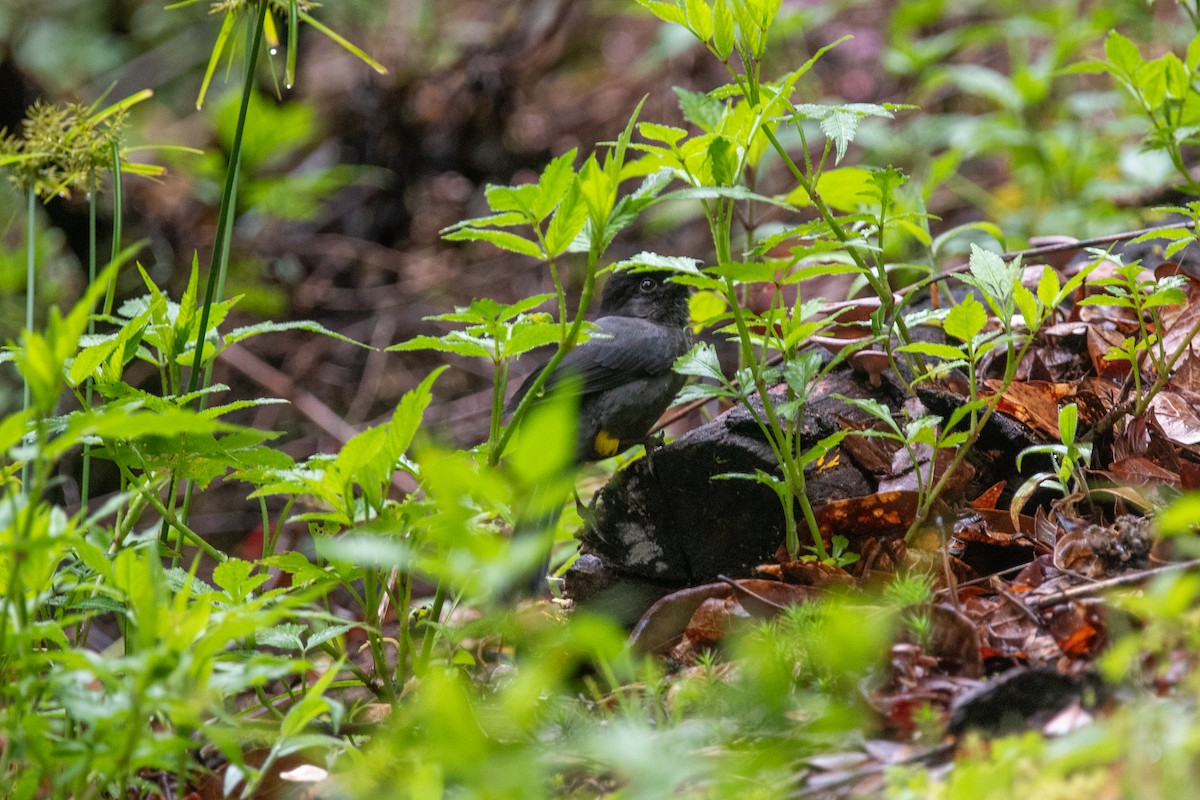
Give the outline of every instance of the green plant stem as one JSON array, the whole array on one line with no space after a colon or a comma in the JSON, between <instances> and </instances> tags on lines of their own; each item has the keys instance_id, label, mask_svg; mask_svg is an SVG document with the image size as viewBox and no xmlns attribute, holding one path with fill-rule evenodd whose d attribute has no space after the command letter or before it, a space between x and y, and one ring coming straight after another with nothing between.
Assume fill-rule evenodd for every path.
<instances>
[{"instance_id":1,"label":"green plant stem","mask_svg":"<svg viewBox=\"0 0 1200 800\"><path fill-rule=\"evenodd\" d=\"M600 256L599 243L593 242L588 254L587 268L576 315L555 353L543 368L513 413L508 426L503 429L498 438L489 443L488 462L489 466L496 466L521 421L538 397L550 376L565 357L576 344L585 321L594 291L596 272Z\"/></svg>"},{"instance_id":2,"label":"green plant stem","mask_svg":"<svg viewBox=\"0 0 1200 800\"><path fill-rule=\"evenodd\" d=\"M887 316L895 326L897 334L902 344L911 344L912 338L903 317L895 313L895 301L888 282L878 278L859 252L852 238L839 222L818 191L814 183L798 167L769 127L763 126L762 131L794 178L808 194L819 214L838 240L845 246L847 253L876 293ZM921 375L927 374L927 368L920 356L910 355L909 360L914 370ZM891 351L890 340L886 348Z\"/></svg>"},{"instance_id":3,"label":"green plant stem","mask_svg":"<svg viewBox=\"0 0 1200 800\"><path fill-rule=\"evenodd\" d=\"M444 581L439 581L435 593L433 604L425 624L421 651L418 662L414 667L415 674L419 677L424 675L431 660L434 641L436 637L436 627L440 622L447 594Z\"/></svg>"},{"instance_id":4,"label":"green plant stem","mask_svg":"<svg viewBox=\"0 0 1200 800\"><path fill-rule=\"evenodd\" d=\"M223 284L228 262L231 238L231 229L236 209L236 193L249 103L253 92L258 53L262 45L267 9L267 2L258 2L257 7L257 19L250 33L239 112L234 134L218 217L217 228L206 288L204 304L201 312L189 384L188 393L194 392L199 388L208 324L213 303L217 301L216 292L218 284Z\"/></svg>"},{"instance_id":5,"label":"green plant stem","mask_svg":"<svg viewBox=\"0 0 1200 800\"><path fill-rule=\"evenodd\" d=\"M401 595L399 602L395 603L399 629L398 634L397 661L394 682L403 691L409 672L408 661L412 652L412 635L410 623L412 599L412 586L413 582L411 573L405 573L400 577L401 585Z\"/></svg>"},{"instance_id":6,"label":"green plant stem","mask_svg":"<svg viewBox=\"0 0 1200 800\"><path fill-rule=\"evenodd\" d=\"M224 553L218 550L185 524L178 516L168 509L152 490L134 477L128 466L120 463L119 468L135 491L141 496L163 517L164 521L174 527L192 544L219 563L227 561L229 557Z\"/></svg>"},{"instance_id":7,"label":"green plant stem","mask_svg":"<svg viewBox=\"0 0 1200 800\"><path fill-rule=\"evenodd\" d=\"M33 331L36 278L36 193L31 185L27 190L26 227L26 250L27 262L26 287L25 330L29 332ZM23 391L22 410L27 413L31 404L31 388L27 378L22 376ZM22 464L21 475L22 486L27 492L29 479L29 470L28 461Z\"/></svg>"},{"instance_id":8,"label":"green plant stem","mask_svg":"<svg viewBox=\"0 0 1200 800\"><path fill-rule=\"evenodd\" d=\"M89 201L88 280L89 286L95 283L97 262L97 183L95 169L89 171ZM80 508L86 513L90 491L91 443L85 442L83 448L80 487ZM85 383L85 409L91 410L93 395L93 377L87 376ZM89 315L87 331L90 336L95 334L95 322L94 315Z\"/></svg>"},{"instance_id":9,"label":"green plant stem","mask_svg":"<svg viewBox=\"0 0 1200 800\"><path fill-rule=\"evenodd\" d=\"M395 698L395 687L393 683L393 673L387 669L386 657L382 643L382 623L378 614L379 600L379 576L377 570L369 569L364 577L364 603L363 610L368 629L368 642L374 664L374 673L382 680L384 696L390 702Z\"/></svg>"},{"instance_id":10,"label":"green plant stem","mask_svg":"<svg viewBox=\"0 0 1200 800\"><path fill-rule=\"evenodd\" d=\"M112 152L112 168L113 216L111 256L110 262L117 261L121 251L122 229L123 220L122 209L122 175L119 145L114 141L111 146ZM116 276L107 286L103 308L103 314L107 316L111 315L115 297Z\"/></svg>"}]
</instances>

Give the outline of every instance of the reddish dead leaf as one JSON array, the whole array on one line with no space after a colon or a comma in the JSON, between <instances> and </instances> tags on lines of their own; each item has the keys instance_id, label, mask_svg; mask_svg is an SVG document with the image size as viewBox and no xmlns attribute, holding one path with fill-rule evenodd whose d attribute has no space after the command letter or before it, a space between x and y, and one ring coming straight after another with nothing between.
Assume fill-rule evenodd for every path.
<instances>
[{"instance_id":1,"label":"reddish dead leaf","mask_svg":"<svg viewBox=\"0 0 1200 800\"><path fill-rule=\"evenodd\" d=\"M1151 400L1150 407L1167 438L1180 445L1194 445L1200 443L1200 417L1193 406L1177 393L1162 390Z\"/></svg>"},{"instance_id":2,"label":"reddish dead leaf","mask_svg":"<svg viewBox=\"0 0 1200 800\"><path fill-rule=\"evenodd\" d=\"M1095 373L1102 378L1113 380L1122 380L1130 373L1130 364L1126 361L1106 359L1106 355L1115 347L1120 347L1125 337L1122 333L1110 328L1094 325L1089 328L1087 340L1088 353Z\"/></svg>"},{"instance_id":3,"label":"reddish dead leaf","mask_svg":"<svg viewBox=\"0 0 1200 800\"><path fill-rule=\"evenodd\" d=\"M702 602L693 614L684 632L686 637L698 648L710 647L715 645L723 639L729 629L732 617L738 616L745 618L750 617L740 606L726 598L709 598Z\"/></svg>"},{"instance_id":4,"label":"reddish dead leaf","mask_svg":"<svg viewBox=\"0 0 1200 800\"><path fill-rule=\"evenodd\" d=\"M1102 633L1102 624L1096 613L1098 602L1081 602L1057 606L1051 614L1048 624L1049 631L1056 641L1063 654L1075 658L1091 657L1097 655L1104 644L1104 637Z\"/></svg>"},{"instance_id":5,"label":"reddish dead leaf","mask_svg":"<svg viewBox=\"0 0 1200 800\"><path fill-rule=\"evenodd\" d=\"M802 604L820 596L820 591L809 586L796 585L773 580L751 579L739 579L729 583L733 597L742 608L755 618L766 619L773 617L787 607Z\"/></svg>"},{"instance_id":6,"label":"reddish dead leaf","mask_svg":"<svg viewBox=\"0 0 1200 800\"><path fill-rule=\"evenodd\" d=\"M1130 456L1111 463L1107 471L1119 482L1137 484L1165 484L1176 487L1180 486L1181 479L1179 474L1163 467L1148 459L1140 456Z\"/></svg>"},{"instance_id":7,"label":"reddish dead leaf","mask_svg":"<svg viewBox=\"0 0 1200 800\"><path fill-rule=\"evenodd\" d=\"M1195 353L1197 342L1188 340L1192 330L1200 321L1200 304L1194 294L1188 303L1182 306L1169 307L1163 310L1162 317L1164 332L1162 338L1163 345L1167 352L1174 352L1180 348L1186 346Z\"/></svg>"},{"instance_id":8,"label":"reddish dead leaf","mask_svg":"<svg viewBox=\"0 0 1200 800\"><path fill-rule=\"evenodd\" d=\"M1007 482L1002 480L998 482L982 493L974 500L970 501L970 506L977 511L990 510L996 509L996 503L1002 494Z\"/></svg>"},{"instance_id":9,"label":"reddish dead leaf","mask_svg":"<svg viewBox=\"0 0 1200 800\"><path fill-rule=\"evenodd\" d=\"M840 567L820 563L814 560L804 560L788 561L783 546L776 555L780 563L757 567L755 572L759 575L802 587L822 587L832 585L851 585L854 581L852 576Z\"/></svg>"},{"instance_id":10,"label":"reddish dead leaf","mask_svg":"<svg viewBox=\"0 0 1200 800\"><path fill-rule=\"evenodd\" d=\"M729 597L730 589L724 582L683 589L661 598L648 609L630 634L629 645L636 652L645 654L663 651L681 637L696 610L706 601L713 598Z\"/></svg>"},{"instance_id":11,"label":"reddish dead leaf","mask_svg":"<svg viewBox=\"0 0 1200 800\"><path fill-rule=\"evenodd\" d=\"M1074 391L1074 386L1063 384L1052 384L1040 381L1011 382L998 401L997 410L1010 416L1032 429L1054 439L1058 438L1058 400ZM990 391L994 394L1002 387L999 381L991 380L987 382Z\"/></svg>"},{"instance_id":12,"label":"reddish dead leaf","mask_svg":"<svg viewBox=\"0 0 1200 800\"><path fill-rule=\"evenodd\" d=\"M842 440L840 447L864 470L874 475L892 475L891 468L894 454L902 446L897 442L877 437L868 437L851 435ZM859 430L866 429L849 420L839 417L838 423L842 429Z\"/></svg>"},{"instance_id":13,"label":"reddish dead leaf","mask_svg":"<svg viewBox=\"0 0 1200 800\"><path fill-rule=\"evenodd\" d=\"M854 549L867 537L892 538L903 537L915 518L918 501L917 492L889 491L861 497L840 499L827 502L814 511L822 536L842 535L847 537Z\"/></svg>"},{"instance_id":14,"label":"reddish dead leaf","mask_svg":"<svg viewBox=\"0 0 1200 800\"><path fill-rule=\"evenodd\" d=\"M1191 491L1200 489L1200 465L1185 459L1181 459L1179 465L1179 473L1181 481L1180 488L1186 491Z\"/></svg>"},{"instance_id":15,"label":"reddish dead leaf","mask_svg":"<svg viewBox=\"0 0 1200 800\"><path fill-rule=\"evenodd\" d=\"M1187 352L1179 361L1175 371L1171 377L1170 388L1185 390L1200 395L1200 356L1196 353L1195 349L1189 348Z\"/></svg>"}]
</instances>

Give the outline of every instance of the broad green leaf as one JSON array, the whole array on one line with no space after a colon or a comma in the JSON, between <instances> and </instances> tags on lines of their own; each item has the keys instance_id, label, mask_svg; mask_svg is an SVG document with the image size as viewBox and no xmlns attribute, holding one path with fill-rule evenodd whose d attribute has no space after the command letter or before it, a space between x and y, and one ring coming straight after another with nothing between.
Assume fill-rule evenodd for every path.
<instances>
[{"instance_id":1,"label":"broad green leaf","mask_svg":"<svg viewBox=\"0 0 1200 800\"><path fill-rule=\"evenodd\" d=\"M720 123L724 110L723 104L710 98L706 94L699 92L694 92L678 87L673 87L679 99L680 108L687 120L708 133L714 131Z\"/></svg>"},{"instance_id":2,"label":"broad green leaf","mask_svg":"<svg viewBox=\"0 0 1200 800\"><path fill-rule=\"evenodd\" d=\"M638 130L642 137L650 141L661 142L672 148L687 136L687 130L671 126L648 122L643 122L638 124Z\"/></svg>"},{"instance_id":3,"label":"broad green leaf","mask_svg":"<svg viewBox=\"0 0 1200 800\"><path fill-rule=\"evenodd\" d=\"M818 179L816 189L821 198L831 207L838 211L849 212L857 210L860 206L871 201L872 180L870 171L859 167L829 169L822 173ZM813 203L804 187L798 187L786 196L786 200L799 206L807 206Z\"/></svg>"},{"instance_id":4,"label":"broad green leaf","mask_svg":"<svg viewBox=\"0 0 1200 800\"><path fill-rule=\"evenodd\" d=\"M951 309L943 322L943 328L946 333L965 342L970 342L982 331L987 321L987 313L982 304L977 301L973 296L967 295L961 303Z\"/></svg>"},{"instance_id":5,"label":"broad green leaf","mask_svg":"<svg viewBox=\"0 0 1200 800\"><path fill-rule=\"evenodd\" d=\"M1142 59L1135 45L1123 35L1115 31L1110 31L1105 41L1105 53L1109 62L1120 71L1131 78L1135 76L1142 63Z\"/></svg>"},{"instance_id":6,"label":"broad green leaf","mask_svg":"<svg viewBox=\"0 0 1200 800\"><path fill-rule=\"evenodd\" d=\"M687 26L700 41L707 43L713 34L713 17L712 10L708 4L707 0L684 0L684 9Z\"/></svg>"},{"instance_id":7,"label":"broad green leaf","mask_svg":"<svg viewBox=\"0 0 1200 800\"><path fill-rule=\"evenodd\" d=\"M1167 95L1174 99L1184 99L1190 87L1190 77L1187 69L1181 61L1172 53L1168 52L1159 59L1164 62L1164 71Z\"/></svg>"},{"instance_id":8,"label":"broad green leaf","mask_svg":"<svg viewBox=\"0 0 1200 800\"><path fill-rule=\"evenodd\" d=\"M1135 86L1145 101L1151 108L1156 109L1166 101L1167 87L1166 64L1161 60L1143 62L1138 69L1134 77Z\"/></svg>"},{"instance_id":9,"label":"broad green leaf","mask_svg":"<svg viewBox=\"0 0 1200 800\"><path fill-rule=\"evenodd\" d=\"M554 159L545 167L539 179L536 196L532 205L533 217L539 222L546 218L559 204L573 185L575 177L573 165L578 150L574 148Z\"/></svg>"},{"instance_id":10,"label":"broad green leaf","mask_svg":"<svg viewBox=\"0 0 1200 800\"><path fill-rule=\"evenodd\" d=\"M485 187L485 195L488 203L492 210L499 213L508 212L516 212L527 218L536 220L534 206L540 193L538 185L528 184L517 186L502 186L493 184Z\"/></svg>"},{"instance_id":11,"label":"broad green leaf","mask_svg":"<svg viewBox=\"0 0 1200 800\"><path fill-rule=\"evenodd\" d=\"M725 379L715 347L707 342L699 342L688 353L676 360L674 370L680 374L715 380L723 383Z\"/></svg>"},{"instance_id":12,"label":"broad green leaf","mask_svg":"<svg viewBox=\"0 0 1200 800\"><path fill-rule=\"evenodd\" d=\"M734 0L715 0L713 27L713 47L718 57L724 60L728 60L734 48L735 34L735 24L730 4Z\"/></svg>"},{"instance_id":13,"label":"broad green leaf","mask_svg":"<svg viewBox=\"0 0 1200 800\"><path fill-rule=\"evenodd\" d=\"M577 180L573 181L552 217L545 234L545 245L551 259L567 251L586 226L588 215L588 208L581 198Z\"/></svg>"},{"instance_id":14,"label":"broad green leaf","mask_svg":"<svg viewBox=\"0 0 1200 800\"><path fill-rule=\"evenodd\" d=\"M708 149L708 156L713 182L720 186L730 186L736 184L738 176L736 149L731 141L723 136L716 136L710 141Z\"/></svg>"}]
</instances>

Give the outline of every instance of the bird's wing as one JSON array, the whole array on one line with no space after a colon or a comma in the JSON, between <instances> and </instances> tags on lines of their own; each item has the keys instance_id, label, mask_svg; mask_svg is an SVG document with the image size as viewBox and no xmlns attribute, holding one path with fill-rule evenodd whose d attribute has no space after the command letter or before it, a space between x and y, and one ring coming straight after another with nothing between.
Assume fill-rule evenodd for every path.
<instances>
[{"instance_id":1,"label":"bird's wing","mask_svg":"<svg viewBox=\"0 0 1200 800\"><path fill-rule=\"evenodd\" d=\"M552 387L566 375L576 375L581 382L581 390L586 395L619 386L632 380L669 371L679 354L680 336L675 330L641 318L617 316L608 316L594 321L599 330L593 331L591 338L567 354L546 383L547 388ZM527 392L541 370L541 366L529 375L514 394L508 405L511 411Z\"/></svg>"}]
</instances>

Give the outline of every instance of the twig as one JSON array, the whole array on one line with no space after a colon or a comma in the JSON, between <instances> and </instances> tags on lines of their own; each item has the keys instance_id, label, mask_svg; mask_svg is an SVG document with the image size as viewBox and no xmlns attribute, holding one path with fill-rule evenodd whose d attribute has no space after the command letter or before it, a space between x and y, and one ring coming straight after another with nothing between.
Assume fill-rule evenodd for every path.
<instances>
[{"instance_id":1,"label":"twig","mask_svg":"<svg viewBox=\"0 0 1200 800\"><path fill-rule=\"evenodd\" d=\"M717 575L718 580L728 585L736 591L742 593L762 603L768 607L780 612L786 610L784 606L761 595L753 591L724 575Z\"/></svg>"},{"instance_id":2,"label":"twig","mask_svg":"<svg viewBox=\"0 0 1200 800\"><path fill-rule=\"evenodd\" d=\"M1176 571L1200 568L1200 558L1188 561L1175 563L1151 569L1128 573L1094 583L1068 588L1049 595L1030 600L1029 606L1038 610L1067 603L1074 599L1092 596L1112 588L1140 583L1158 575Z\"/></svg>"}]
</instances>

